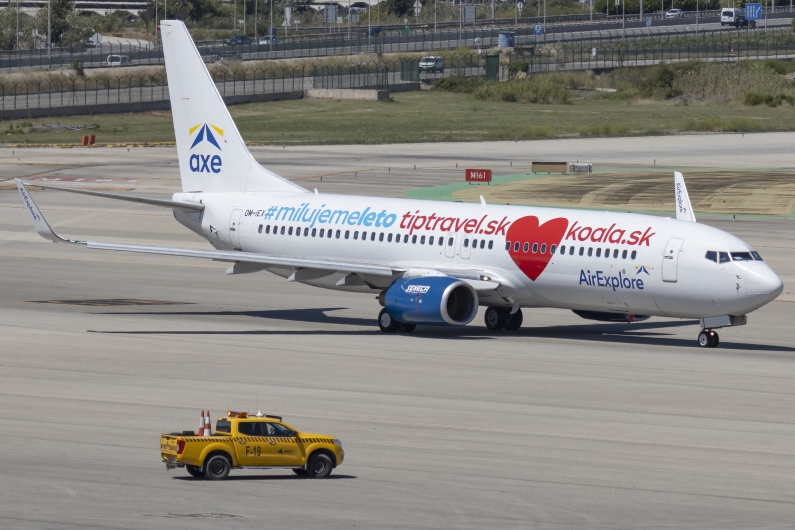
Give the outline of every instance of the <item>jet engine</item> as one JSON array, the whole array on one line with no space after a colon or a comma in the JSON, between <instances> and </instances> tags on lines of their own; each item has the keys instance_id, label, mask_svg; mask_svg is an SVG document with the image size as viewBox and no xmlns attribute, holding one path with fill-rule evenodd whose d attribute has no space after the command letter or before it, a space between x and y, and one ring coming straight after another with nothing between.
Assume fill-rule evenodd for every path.
<instances>
[{"instance_id":1,"label":"jet engine","mask_svg":"<svg viewBox=\"0 0 795 530\"><path fill-rule=\"evenodd\" d=\"M411 324L430 324L462 326L472 321L476 315L478 308L478 296L473 287L464 281L449 277L427 277L398 280L383 294L383 304L390 316L399 322Z\"/></svg>"}]
</instances>

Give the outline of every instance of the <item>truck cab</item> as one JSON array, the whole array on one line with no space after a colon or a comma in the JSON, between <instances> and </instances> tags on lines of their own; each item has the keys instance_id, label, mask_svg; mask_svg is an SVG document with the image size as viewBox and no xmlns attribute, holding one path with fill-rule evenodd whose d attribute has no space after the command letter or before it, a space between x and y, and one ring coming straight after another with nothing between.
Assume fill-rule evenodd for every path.
<instances>
[{"instance_id":1,"label":"truck cab","mask_svg":"<svg viewBox=\"0 0 795 530\"><path fill-rule=\"evenodd\" d=\"M297 475L315 478L326 478L334 468L343 462L344 454L341 443L338 439L326 435L300 432L282 421L282 417L262 415L250 416L246 412L241 413L229 411L226 416L216 420L215 435L196 436L191 430L178 433L161 434L161 457L168 469L184 467L194 477L215 480L224 480L232 469L256 468L261 469L281 468L290 469Z\"/></svg>"}]
</instances>

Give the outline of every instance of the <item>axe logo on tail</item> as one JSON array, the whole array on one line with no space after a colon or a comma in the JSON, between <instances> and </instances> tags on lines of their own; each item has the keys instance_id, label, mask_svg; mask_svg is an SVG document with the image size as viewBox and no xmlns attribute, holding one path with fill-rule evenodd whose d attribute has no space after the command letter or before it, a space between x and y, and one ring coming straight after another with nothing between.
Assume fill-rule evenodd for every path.
<instances>
[{"instance_id":1,"label":"axe logo on tail","mask_svg":"<svg viewBox=\"0 0 795 530\"><path fill-rule=\"evenodd\" d=\"M222 138L225 132L215 125L204 123L191 127L188 132L190 136L196 134L191 146L191 150L197 147L206 147L206 143L212 145L219 151L221 151L220 145L213 132L214 131ZM197 153L190 156L190 168L192 172L205 172L220 173L222 166L222 160L219 154L201 154Z\"/></svg>"}]
</instances>

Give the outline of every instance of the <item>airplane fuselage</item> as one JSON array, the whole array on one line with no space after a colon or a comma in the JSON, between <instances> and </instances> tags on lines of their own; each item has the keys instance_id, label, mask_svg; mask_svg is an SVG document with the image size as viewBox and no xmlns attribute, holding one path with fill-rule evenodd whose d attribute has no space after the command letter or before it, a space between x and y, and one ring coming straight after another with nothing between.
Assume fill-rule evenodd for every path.
<instances>
[{"instance_id":1,"label":"airplane fuselage","mask_svg":"<svg viewBox=\"0 0 795 530\"><path fill-rule=\"evenodd\" d=\"M557 307L577 310L692 318L726 314L743 315L769 302L781 292L781 281L750 245L730 234L702 224L641 214L498 205L491 205L303 193L177 193L174 200L204 203L205 211L182 223L206 237L216 248L274 255L346 260L386 265L419 276L440 270L476 271L489 281L469 280L478 290L480 306ZM297 281L320 287L366 293L388 288L394 278L362 276L363 282L344 282L344 273L320 271ZM288 278L296 271L290 268L268 267L270 271Z\"/></svg>"}]
</instances>

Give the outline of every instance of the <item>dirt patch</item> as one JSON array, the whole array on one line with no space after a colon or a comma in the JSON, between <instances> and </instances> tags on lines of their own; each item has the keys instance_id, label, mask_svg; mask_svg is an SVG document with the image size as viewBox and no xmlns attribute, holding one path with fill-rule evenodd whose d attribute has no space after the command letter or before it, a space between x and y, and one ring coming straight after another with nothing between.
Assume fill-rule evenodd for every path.
<instances>
[{"instance_id":1,"label":"dirt patch","mask_svg":"<svg viewBox=\"0 0 795 530\"><path fill-rule=\"evenodd\" d=\"M610 210L641 210L674 211L673 172L609 173L595 173L587 175L553 175L484 188L480 186L455 192L454 198L466 201L478 201L481 194L491 203L503 203L584 208L602 208ZM711 213L790 216L795 210L795 172L782 170L712 171L691 171L684 174L694 211Z\"/></svg>"}]
</instances>

